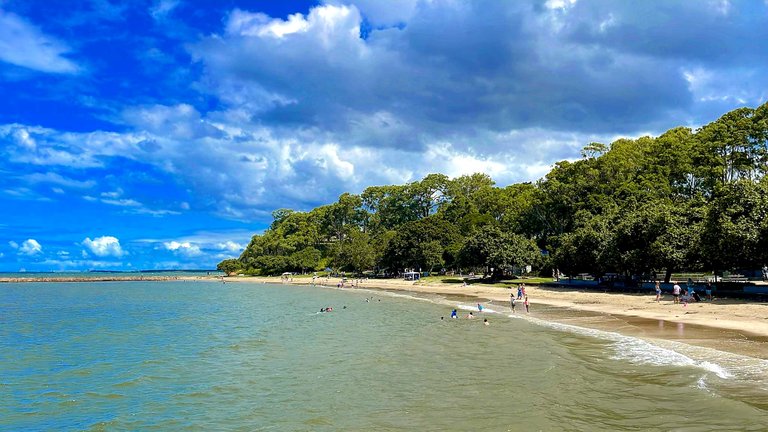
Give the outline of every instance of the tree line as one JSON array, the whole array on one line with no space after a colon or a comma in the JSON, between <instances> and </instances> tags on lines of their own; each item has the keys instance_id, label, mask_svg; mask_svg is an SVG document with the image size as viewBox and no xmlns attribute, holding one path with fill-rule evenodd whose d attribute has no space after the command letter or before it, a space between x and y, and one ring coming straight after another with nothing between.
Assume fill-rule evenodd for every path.
<instances>
[{"instance_id":1,"label":"tree line","mask_svg":"<svg viewBox=\"0 0 768 432\"><path fill-rule=\"evenodd\" d=\"M282 209L273 212L274 221L262 235L255 235L239 258L220 262L220 270L258 274L311 271L328 268L359 273L367 271L395 273L407 268L425 271L440 269L493 269L494 278L511 269L529 265L544 275L556 268L567 274L663 275L667 282L674 271L720 271L759 267L768 262L768 103L756 108L739 108L700 128L676 127L656 137L617 140L610 144L592 143L583 148L581 160L557 162L546 176L536 182L498 187L488 175L480 173L452 178L436 173L409 184L367 187L360 195L343 193L336 202L304 212Z\"/></svg>"}]
</instances>

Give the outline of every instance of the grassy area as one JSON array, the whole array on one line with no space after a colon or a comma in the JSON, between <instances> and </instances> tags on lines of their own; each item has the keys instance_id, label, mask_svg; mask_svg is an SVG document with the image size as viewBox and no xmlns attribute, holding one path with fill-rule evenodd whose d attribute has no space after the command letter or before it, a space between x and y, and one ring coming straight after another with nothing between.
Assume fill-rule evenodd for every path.
<instances>
[{"instance_id":1,"label":"grassy area","mask_svg":"<svg viewBox=\"0 0 768 432\"><path fill-rule=\"evenodd\" d=\"M457 276L441 276L429 276L421 278L421 282L426 283L440 283L455 284L459 284L463 283L464 279Z\"/></svg>"},{"instance_id":2,"label":"grassy area","mask_svg":"<svg viewBox=\"0 0 768 432\"><path fill-rule=\"evenodd\" d=\"M532 277L533 278L503 280L503 283L508 283L517 284L522 283L530 285L536 285L546 283L552 283L554 278Z\"/></svg>"}]
</instances>

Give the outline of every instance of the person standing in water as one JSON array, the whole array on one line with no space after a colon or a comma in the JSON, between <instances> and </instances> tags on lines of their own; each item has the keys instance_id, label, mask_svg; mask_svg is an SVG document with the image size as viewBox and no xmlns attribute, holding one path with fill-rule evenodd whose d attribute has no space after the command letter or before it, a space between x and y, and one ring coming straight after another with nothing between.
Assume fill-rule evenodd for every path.
<instances>
[{"instance_id":1,"label":"person standing in water","mask_svg":"<svg viewBox=\"0 0 768 432\"><path fill-rule=\"evenodd\" d=\"M518 284L517 293L517 298L518 300L522 300L523 299L522 290L522 284Z\"/></svg>"},{"instance_id":2,"label":"person standing in water","mask_svg":"<svg viewBox=\"0 0 768 432\"><path fill-rule=\"evenodd\" d=\"M483 304L478 303L477 306L479 312L482 312L484 308L482 305Z\"/></svg>"},{"instance_id":3,"label":"person standing in water","mask_svg":"<svg viewBox=\"0 0 768 432\"><path fill-rule=\"evenodd\" d=\"M457 319L458 318L457 313L457 309L453 309L451 313L451 316L449 316L453 319Z\"/></svg>"},{"instance_id":4,"label":"person standing in water","mask_svg":"<svg viewBox=\"0 0 768 432\"><path fill-rule=\"evenodd\" d=\"M529 313L529 303L528 296L525 296L524 304L526 311L526 313Z\"/></svg>"},{"instance_id":5,"label":"person standing in water","mask_svg":"<svg viewBox=\"0 0 768 432\"><path fill-rule=\"evenodd\" d=\"M515 313L516 304L516 300L514 295L511 292L510 297L510 307L513 313Z\"/></svg>"}]
</instances>

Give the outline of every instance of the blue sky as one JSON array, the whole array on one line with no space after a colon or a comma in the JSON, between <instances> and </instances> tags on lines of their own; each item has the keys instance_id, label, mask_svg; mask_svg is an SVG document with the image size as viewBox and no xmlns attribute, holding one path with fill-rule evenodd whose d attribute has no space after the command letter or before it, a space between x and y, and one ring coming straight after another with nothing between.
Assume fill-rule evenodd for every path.
<instances>
[{"instance_id":1,"label":"blue sky","mask_svg":"<svg viewBox=\"0 0 768 432\"><path fill-rule=\"evenodd\" d=\"M66 2L0 0L0 271L187 268L212 268L221 259L238 255L253 233L263 230L277 207L307 209L333 200L343 191L358 192L371 185L408 182L435 171L454 176L483 171L502 184L539 179L557 160L576 158L584 144L658 133L678 125L699 126L738 106L758 106L768 98L768 1L673 1L655 2L560 0L511 1L483 0L294 1L76 0Z\"/></svg>"}]
</instances>

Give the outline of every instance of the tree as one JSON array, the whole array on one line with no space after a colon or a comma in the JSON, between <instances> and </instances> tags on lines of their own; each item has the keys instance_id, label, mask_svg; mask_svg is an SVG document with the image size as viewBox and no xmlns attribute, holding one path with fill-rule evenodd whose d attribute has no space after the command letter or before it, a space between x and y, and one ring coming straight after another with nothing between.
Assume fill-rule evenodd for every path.
<instances>
[{"instance_id":1,"label":"tree","mask_svg":"<svg viewBox=\"0 0 768 432\"><path fill-rule=\"evenodd\" d=\"M392 269L417 268L427 268L428 266L422 245L431 242L435 242L444 250L461 238L457 228L440 216L433 215L426 218L404 224L396 232L387 245L382 264Z\"/></svg>"},{"instance_id":2,"label":"tree","mask_svg":"<svg viewBox=\"0 0 768 432\"><path fill-rule=\"evenodd\" d=\"M614 249L610 247L611 233L610 228L612 224L609 216L592 216L587 211L583 211L576 216L576 228L569 232L553 237L550 245L552 260L555 266L566 274L572 276L580 273L603 274L609 269L615 268L616 259Z\"/></svg>"},{"instance_id":3,"label":"tree","mask_svg":"<svg viewBox=\"0 0 768 432\"><path fill-rule=\"evenodd\" d=\"M514 267L522 268L533 263L536 259L540 252L533 241L517 234L501 231L498 227L486 226L471 236L467 238L459 253L459 260L462 265L469 267L485 267L489 269L493 268L492 275L493 280L499 278L505 270L510 270Z\"/></svg>"},{"instance_id":4,"label":"tree","mask_svg":"<svg viewBox=\"0 0 768 432\"><path fill-rule=\"evenodd\" d=\"M421 243L420 247L421 260L425 263L425 267L429 272L433 271L435 267L444 265L445 261L443 257L445 249L437 240Z\"/></svg>"},{"instance_id":5,"label":"tree","mask_svg":"<svg viewBox=\"0 0 768 432\"><path fill-rule=\"evenodd\" d=\"M361 231L352 231L345 240L337 244L334 256L332 261L335 266L342 269L354 271L358 273L371 269L375 264L376 257L372 242L369 234Z\"/></svg>"},{"instance_id":6,"label":"tree","mask_svg":"<svg viewBox=\"0 0 768 432\"><path fill-rule=\"evenodd\" d=\"M316 270L321 260L321 252L313 247L307 247L291 255L291 260L292 266L301 269L301 273L304 274L306 270Z\"/></svg>"},{"instance_id":7,"label":"tree","mask_svg":"<svg viewBox=\"0 0 768 432\"><path fill-rule=\"evenodd\" d=\"M242 268L242 263L237 259L226 259L218 264L217 267L218 270L224 272L227 276L231 276L239 272Z\"/></svg>"},{"instance_id":8,"label":"tree","mask_svg":"<svg viewBox=\"0 0 768 432\"><path fill-rule=\"evenodd\" d=\"M716 190L714 198L707 207L700 242L704 263L710 268L716 270L727 270L752 266L757 268L768 261L768 240L765 220L768 215L768 191L765 180L758 183L744 179L722 186Z\"/></svg>"}]
</instances>

